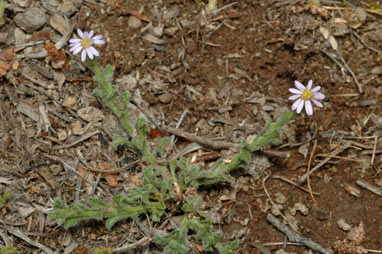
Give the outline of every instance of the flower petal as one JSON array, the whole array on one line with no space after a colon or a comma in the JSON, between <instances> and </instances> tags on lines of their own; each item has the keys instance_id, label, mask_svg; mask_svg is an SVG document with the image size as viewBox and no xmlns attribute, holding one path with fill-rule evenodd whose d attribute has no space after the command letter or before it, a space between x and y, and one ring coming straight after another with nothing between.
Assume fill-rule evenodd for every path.
<instances>
[{"instance_id":1,"label":"flower petal","mask_svg":"<svg viewBox=\"0 0 382 254\"><path fill-rule=\"evenodd\" d=\"M299 103L300 104L298 104L296 112L299 113L301 112L304 105L304 101L300 99L299 101L298 99Z\"/></svg>"},{"instance_id":2,"label":"flower petal","mask_svg":"<svg viewBox=\"0 0 382 254\"><path fill-rule=\"evenodd\" d=\"M75 49L73 49L75 50L71 53L75 55L77 54L83 49L81 45L80 47L79 47Z\"/></svg>"},{"instance_id":3,"label":"flower petal","mask_svg":"<svg viewBox=\"0 0 382 254\"><path fill-rule=\"evenodd\" d=\"M317 93L313 93L312 98L318 100L324 99L325 97L325 95L319 92L315 92Z\"/></svg>"},{"instance_id":4,"label":"flower petal","mask_svg":"<svg viewBox=\"0 0 382 254\"><path fill-rule=\"evenodd\" d=\"M98 56L99 56L99 52L93 47L91 45L88 50L90 50L91 51L93 55Z\"/></svg>"},{"instance_id":5,"label":"flower petal","mask_svg":"<svg viewBox=\"0 0 382 254\"><path fill-rule=\"evenodd\" d=\"M72 43L80 43L81 41L81 40L77 38L72 38L74 39L70 39L69 42Z\"/></svg>"},{"instance_id":6,"label":"flower petal","mask_svg":"<svg viewBox=\"0 0 382 254\"><path fill-rule=\"evenodd\" d=\"M309 80L307 87L309 91L311 90L313 82L312 80Z\"/></svg>"},{"instance_id":7,"label":"flower petal","mask_svg":"<svg viewBox=\"0 0 382 254\"><path fill-rule=\"evenodd\" d=\"M103 40L97 39L93 39L92 42L92 44L105 44L105 41Z\"/></svg>"},{"instance_id":8,"label":"flower petal","mask_svg":"<svg viewBox=\"0 0 382 254\"><path fill-rule=\"evenodd\" d=\"M294 102L291 108L293 110L294 110L298 107L299 103L301 100L302 99L298 99L298 100Z\"/></svg>"},{"instance_id":9,"label":"flower petal","mask_svg":"<svg viewBox=\"0 0 382 254\"><path fill-rule=\"evenodd\" d=\"M318 101L314 99L311 99L311 100L315 105L319 107L323 107L323 105Z\"/></svg>"},{"instance_id":10,"label":"flower petal","mask_svg":"<svg viewBox=\"0 0 382 254\"><path fill-rule=\"evenodd\" d=\"M94 36L93 39L94 40L100 40L104 37L101 35L96 35L98 36Z\"/></svg>"},{"instance_id":11,"label":"flower petal","mask_svg":"<svg viewBox=\"0 0 382 254\"><path fill-rule=\"evenodd\" d=\"M300 90L303 91L305 90L305 86L303 84L296 80L297 81L294 81L295 86Z\"/></svg>"},{"instance_id":12,"label":"flower petal","mask_svg":"<svg viewBox=\"0 0 382 254\"><path fill-rule=\"evenodd\" d=\"M306 102L305 100L305 108L307 115L311 116L312 114L313 116L313 109L311 101L307 100Z\"/></svg>"},{"instance_id":13,"label":"flower petal","mask_svg":"<svg viewBox=\"0 0 382 254\"><path fill-rule=\"evenodd\" d=\"M85 62L86 58L86 50L83 50L81 56L81 61L84 62Z\"/></svg>"},{"instance_id":14,"label":"flower petal","mask_svg":"<svg viewBox=\"0 0 382 254\"><path fill-rule=\"evenodd\" d=\"M321 86L317 86L315 87L309 91L312 93L314 93L320 90Z\"/></svg>"},{"instance_id":15,"label":"flower petal","mask_svg":"<svg viewBox=\"0 0 382 254\"><path fill-rule=\"evenodd\" d=\"M77 34L82 38L84 38L84 34L81 29L77 29Z\"/></svg>"},{"instance_id":16,"label":"flower petal","mask_svg":"<svg viewBox=\"0 0 382 254\"><path fill-rule=\"evenodd\" d=\"M301 95L297 94L291 96L287 99L291 100L295 100L299 98L300 98Z\"/></svg>"},{"instance_id":17,"label":"flower petal","mask_svg":"<svg viewBox=\"0 0 382 254\"><path fill-rule=\"evenodd\" d=\"M94 34L94 30L91 30L89 33L89 38L91 38Z\"/></svg>"},{"instance_id":18,"label":"flower petal","mask_svg":"<svg viewBox=\"0 0 382 254\"><path fill-rule=\"evenodd\" d=\"M303 91L298 90L294 88L290 88L289 91L292 93L301 95Z\"/></svg>"},{"instance_id":19,"label":"flower petal","mask_svg":"<svg viewBox=\"0 0 382 254\"><path fill-rule=\"evenodd\" d=\"M78 48L81 47L81 44L70 44L70 49L69 50L70 52L74 51Z\"/></svg>"},{"instance_id":20,"label":"flower petal","mask_svg":"<svg viewBox=\"0 0 382 254\"><path fill-rule=\"evenodd\" d=\"M87 48L86 50L87 54L91 60L92 58L93 60L93 56L94 56L90 48Z\"/></svg>"}]
</instances>

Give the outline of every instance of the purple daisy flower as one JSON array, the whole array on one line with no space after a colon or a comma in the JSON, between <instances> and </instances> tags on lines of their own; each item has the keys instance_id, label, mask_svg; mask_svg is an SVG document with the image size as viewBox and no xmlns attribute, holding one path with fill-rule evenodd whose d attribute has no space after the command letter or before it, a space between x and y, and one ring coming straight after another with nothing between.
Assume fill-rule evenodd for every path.
<instances>
[{"instance_id":1,"label":"purple daisy flower","mask_svg":"<svg viewBox=\"0 0 382 254\"><path fill-rule=\"evenodd\" d=\"M290 88L289 91L295 95L290 96L288 100L297 100L293 103L292 108L292 110L296 110L297 114L301 112L305 104L305 108L306 112L309 116L313 115L313 110L312 101L316 106L320 107L324 106L317 100L321 100L325 98L325 95L319 91L321 87L319 86L312 88L313 81L311 79L308 83L307 87L306 88L303 84L296 80L294 83L297 89L294 88Z\"/></svg>"},{"instance_id":2,"label":"purple daisy flower","mask_svg":"<svg viewBox=\"0 0 382 254\"><path fill-rule=\"evenodd\" d=\"M76 38L69 40L70 44L70 52L71 52L75 55L82 51L81 56L81 62L85 62L86 58L86 54L91 60L95 56L99 56L99 52L91 45L96 44L105 44L105 40L102 40L103 36L102 35L98 35L93 37L94 33L93 29L89 32L83 31L77 28L77 32L80 38L80 39Z\"/></svg>"}]
</instances>

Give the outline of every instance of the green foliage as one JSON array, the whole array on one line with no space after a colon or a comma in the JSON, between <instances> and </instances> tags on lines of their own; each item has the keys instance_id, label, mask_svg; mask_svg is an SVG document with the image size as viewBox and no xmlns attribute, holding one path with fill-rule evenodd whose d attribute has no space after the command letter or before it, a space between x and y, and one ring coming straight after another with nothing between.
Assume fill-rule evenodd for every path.
<instances>
[{"instance_id":1,"label":"green foliage","mask_svg":"<svg viewBox=\"0 0 382 254\"><path fill-rule=\"evenodd\" d=\"M4 17L5 3L3 0L1 1L0 2L0 25L4 25L5 21Z\"/></svg>"},{"instance_id":2,"label":"green foliage","mask_svg":"<svg viewBox=\"0 0 382 254\"><path fill-rule=\"evenodd\" d=\"M129 138L114 136L113 146L126 146L133 152L142 157L148 166L143 168L142 186L131 189L127 195L114 196L111 203L106 203L97 198L89 198L87 205L75 204L71 207L67 207L61 200L56 200L53 205L53 210L49 215L66 229L75 225L81 221L90 220L105 220L106 228L110 230L117 222L127 219L136 219L144 213L148 213L153 221L159 222L166 209L166 203L176 203L183 214L179 227L166 235L157 233L154 239L156 243L164 246L163 254L187 254L191 248L188 238L192 236L202 243L203 250L207 252L217 251L222 254L233 254L238 245L237 241L230 243L220 243L222 236L221 232L215 232L211 221L206 219L206 215L200 208L203 200L201 196L195 198L186 194L188 189L196 189L202 185L215 184L229 179L231 171L238 168L245 168L251 160L251 154L268 144L280 139L282 127L298 115L293 111L284 113L276 122L269 121L259 135L249 144L243 142L242 149L227 162L222 159L218 161L209 169L200 168L197 164L191 164L187 158L182 158L170 161L168 165L162 165L158 163L158 157L164 157L164 148L170 139L164 138L159 142L158 151L152 151L147 136L147 126L144 120L138 119L134 125L130 121L127 106L130 102L129 93L118 94L118 87L112 84L113 76L113 68L109 65L104 68L99 68L95 60L86 59L94 72L94 79L99 85L93 92L102 99L103 103L113 111L119 119L127 132ZM109 248L96 248L95 253L102 254L111 253ZM3 205L10 194L4 194L3 201ZM185 201L182 197L186 197Z\"/></svg>"},{"instance_id":3,"label":"green foliage","mask_svg":"<svg viewBox=\"0 0 382 254\"><path fill-rule=\"evenodd\" d=\"M112 254L113 252L111 247L102 248L98 247L97 246L94 250L94 254Z\"/></svg>"},{"instance_id":4,"label":"green foliage","mask_svg":"<svg viewBox=\"0 0 382 254\"><path fill-rule=\"evenodd\" d=\"M10 197L11 194L10 191L6 191L3 196L2 198L0 195L0 207L3 207L7 201Z\"/></svg>"},{"instance_id":5,"label":"green foliage","mask_svg":"<svg viewBox=\"0 0 382 254\"><path fill-rule=\"evenodd\" d=\"M163 250L162 254L187 254L189 249L189 243L187 239L187 237L189 229L190 221L187 216L188 215L184 215L182 218L180 227L176 229L169 234L164 236L157 234L155 236L155 241L159 244L165 246L164 250Z\"/></svg>"},{"instance_id":6,"label":"green foliage","mask_svg":"<svg viewBox=\"0 0 382 254\"><path fill-rule=\"evenodd\" d=\"M220 254L234 254L237 252L233 251L239 247L239 243L236 239L236 241L229 243L218 243L216 246L219 253Z\"/></svg>"},{"instance_id":7,"label":"green foliage","mask_svg":"<svg viewBox=\"0 0 382 254\"><path fill-rule=\"evenodd\" d=\"M9 246L2 247L0 250L0 254L16 254L18 253L17 248L11 245L7 245Z\"/></svg>"}]
</instances>

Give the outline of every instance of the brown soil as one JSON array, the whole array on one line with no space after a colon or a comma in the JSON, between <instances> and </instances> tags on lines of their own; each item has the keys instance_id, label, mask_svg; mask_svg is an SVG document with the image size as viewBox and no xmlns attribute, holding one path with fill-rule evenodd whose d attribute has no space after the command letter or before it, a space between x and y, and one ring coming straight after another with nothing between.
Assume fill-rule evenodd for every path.
<instances>
[{"instance_id":1,"label":"brown soil","mask_svg":"<svg viewBox=\"0 0 382 254\"><path fill-rule=\"evenodd\" d=\"M112 64L115 71L115 79L121 90L129 90L134 98L143 100L156 118L174 127L184 110L188 111L181 125L183 130L213 139L217 137L229 142L240 143L243 137L257 134L268 118L275 119L291 106L288 90L296 79L305 84L312 78L314 85L320 85L325 96L324 108L316 108L313 116L309 117L304 114L288 126L282 142L265 149L288 153L289 157L272 156L264 152L272 165L268 169L254 176L243 170L233 173L233 183L202 190L208 208L218 209L221 223L214 225L222 230L226 241L237 239L241 241L238 253L264 253L255 242L266 243L283 243L286 237L265 219L272 206L264 191L262 180L269 175L265 185L274 203L280 193L285 197L282 212L287 213L299 202L309 209L305 215L299 212L292 216L296 222L300 233L327 248L333 248L334 241L347 239L347 232L339 228L337 221L342 218L353 228L363 222L366 233L361 245L366 249L382 251L382 197L357 185L356 181L361 179L378 188L382 188L382 173L381 142L382 122L380 65L382 49L380 36L381 15L365 11L366 19L360 20L357 7L368 8L362 3L353 1L337 6L328 2L327 8L315 9L298 1L241 1L213 16L208 16L203 11L208 1L149 0L133 1L88 1L82 6L80 27L106 36L107 45L100 48L100 64ZM23 82L18 69L13 71L17 85L12 85L8 78L3 78L0 96L3 111L0 132L2 150L0 154L0 175L15 182L14 187L4 183L2 189L14 188L14 194L2 215L18 221L24 221L28 224L20 228L24 232L40 232L42 236L30 235L33 240L60 251L66 248L64 236L72 234L71 239L78 244L77 249L84 247L105 246L107 236L112 245L120 242L119 234L126 234L132 225L118 225L110 232L104 232L103 224L90 222L71 231L66 231L51 222L44 224L44 213L36 211L24 218L16 214L22 202L28 208L31 204L48 207L49 200L61 196L66 192L72 195L68 203L73 201L78 178L68 179L61 164L55 164L59 168L53 171L52 163L39 158L41 151L63 158L75 153L76 145L59 154L53 148L59 144L45 137L57 137L56 131L63 129L70 130L76 120L71 118L66 122L50 113L49 117L56 120L51 129L43 131L38 137L33 134L36 124L18 111L10 96L33 103L40 103L50 98L34 91L19 91L17 84ZM78 80L67 81L59 95L61 101L71 94L87 105L95 105L109 114L108 110L89 97L94 84L83 80L92 74L86 71L72 73ZM311 163L311 169L328 157L331 152L344 146L347 141L352 141L353 145L335 156L313 173L309 180L312 191L318 192L314 202L310 194L284 181L271 177L276 175L291 180L296 180L306 172L314 142L318 142ZM164 26L162 38L167 43L160 45L143 39L148 23L144 21L135 29L129 27L132 10L153 21L153 27ZM91 147L100 142L96 136L85 145L79 144L88 160L103 158L100 149ZM309 249L302 246L273 244L266 247L272 252L282 249L288 252L304 253ZM327 27L333 34L344 27L347 32L333 36L338 45L337 52L320 32L320 27ZM103 177L99 183L113 195L132 183L128 178L121 178L117 188L110 188ZM32 253L36 248L14 236L13 241L21 253ZM138 80L137 86L130 87L119 80L130 75ZM45 65L42 59L20 60L22 67L37 63ZM362 86L362 94L340 57L344 60ZM164 20L163 13L177 9L178 15ZM10 20L2 29L3 33L15 26ZM188 143L181 140L177 144L178 151ZM219 8L234 1L218 1ZM348 20L346 24L335 22L334 18ZM324 51L336 57L337 63L327 56ZM360 192L352 195L348 185ZM230 152L218 151L222 156L229 156ZM70 55L71 63L80 60ZM232 198L222 199L222 195L230 196L234 191ZM200 156L200 151L186 156ZM108 150L116 158L122 156ZM153 244L150 251L159 251ZM61 113L67 115L69 111L60 109ZM86 195L81 194L80 200L86 200ZM308 148L306 155L299 153ZM102 131L100 125L93 129ZM257 98L255 103L248 98ZM206 149L202 153L213 151ZM17 130L10 132L17 125Z\"/></svg>"}]
</instances>

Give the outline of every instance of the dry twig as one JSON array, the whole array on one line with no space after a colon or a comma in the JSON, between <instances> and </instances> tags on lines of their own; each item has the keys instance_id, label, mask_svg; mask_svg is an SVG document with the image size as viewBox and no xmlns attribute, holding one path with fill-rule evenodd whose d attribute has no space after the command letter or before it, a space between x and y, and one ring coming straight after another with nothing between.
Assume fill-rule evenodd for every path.
<instances>
[{"instance_id":1,"label":"dry twig","mask_svg":"<svg viewBox=\"0 0 382 254\"><path fill-rule=\"evenodd\" d=\"M330 249L327 249L323 247L319 244L305 237L300 235L292 230L288 228L288 226L284 224L274 216L272 214L268 214L267 217L268 222L269 222L279 230L286 235L290 242L300 243L309 248L315 251L317 251L324 254L331 254L334 252Z\"/></svg>"},{"instance_id":2,"label":"dry twig","mask_svg":"<svg viewBox=\"0 0 382 254\"><path fill-rule=\"evenodd\" d=\"M352 141L348 141L344 146L337 149L330 153L328 157L322 161L311 170L309 174L311 174L314 172L329 161L333 156L335 156L340 153L344 151L353 145L353 143ZM308 174L306 173L297 180L298 183L302 184L306 181Z\"/></svg>"},{"instance_id":3,"label":"dry twig","mask_svg":"<svg viewBox=\"0 0 382 254\"><path fill-rule=\"evenodd\" d=\"M309 160L307 170L307 183L310 195L312 199L315 204L316 205L317 205L317 201L315 199L313 195L312 190L310 183L310 172L311 164L314 153L317 146L317 140L315 140L314 144Z\"/></svg>"},{"instance_id":4,"label":"dry twig","mask_svg":"<svg viewBox=\"0 0 382 254\"><path fill-rule=\"evenodd\" d=\"M361 179L359 179L356 181L357 185L358 185L376 194L380 196L382 196L382 190L380 188L373 186Z\"/></svg>"}]
</instances>

